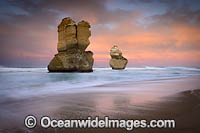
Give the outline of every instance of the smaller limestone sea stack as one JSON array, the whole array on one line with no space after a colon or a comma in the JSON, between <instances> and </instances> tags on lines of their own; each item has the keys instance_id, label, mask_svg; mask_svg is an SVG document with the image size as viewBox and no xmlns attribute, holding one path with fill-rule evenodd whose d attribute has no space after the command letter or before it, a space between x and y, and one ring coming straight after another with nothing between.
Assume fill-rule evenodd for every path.
<instances>
[{"instance_id":1,"label":"smaller limestone sea stack","mask_svg":"<svg viewBox=\"0 0 200 133\"><path fill-rule=\"evenodd\" d=\"M119 49L117 45L114 45L110 50L110 57L111 55L110 65L112 68L113 69L120 70L121 69L125 69L126 66L128 62L128 60L122 56L122 53Z\"/></svg>"},{"instance_id":2,"label":"smaller limestone sea stack","mask_svg":"<svg viewBox=\"0 0 200 133\"><path fill-rule=\"evenodd\" d=\"M89 43L90 45L89 38L91 35L91 33L89 29L90 28L90 24L86 21L82 21L78 23L78 26L71 18L67 17L62 20L62 21L58 26L58 42L57 46L58 54L56 54L49 64L48 67L49 72L70 72L74 71L81 72L91 72L92 70L94 60L93 57L93 53L90 51L86 51L84 50L88 47Z\"/></svg>"}]
</instances>

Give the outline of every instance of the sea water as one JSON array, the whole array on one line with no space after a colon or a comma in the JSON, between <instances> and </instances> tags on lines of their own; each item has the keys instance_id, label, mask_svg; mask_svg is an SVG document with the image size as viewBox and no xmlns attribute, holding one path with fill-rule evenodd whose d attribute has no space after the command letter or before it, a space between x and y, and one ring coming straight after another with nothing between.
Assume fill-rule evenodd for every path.
<instances>
[{"instance_id":1,"label":"sea water","mask_svg":"<svg viewBox=\"0 0 200 133\"><path fill-rule=\"evenodd\" d=\"M24 98L44 95L48 95L60 93L68 93L81 92L88 91L87 88L92 88L91 92L92 91L100 91L101 87L96 87L102 85L109 84L113 84L123 82L134 82L152 80L158 80L178 78L197 76L200 76L200 68L178 67L140 67L136 68L127 68L123 70L113 70L110 68L93 68L94 71L89 73L48 73L47 68L0 68L0 97L13 98Z\"/></svg>"}]
</instances>

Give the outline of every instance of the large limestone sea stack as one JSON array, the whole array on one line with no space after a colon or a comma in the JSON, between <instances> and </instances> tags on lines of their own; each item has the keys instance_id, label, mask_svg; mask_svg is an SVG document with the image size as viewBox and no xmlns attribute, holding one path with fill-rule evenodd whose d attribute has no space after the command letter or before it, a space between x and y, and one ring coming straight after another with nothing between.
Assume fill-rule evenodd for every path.
<instances>
[{"instance_id":1,"label":"large limestone sea stack","mask_svg":"<svg viewBox=\"0 0 200 133\"><path fill-rule=\"evenodd\" d=\"M90 51L86 51L84 50L88 47L89 43L90 45L89 38L91 35L91 33L89 29L90 25L87 21L83 21L79 22L76 26L76 24L71 18L67 17L62 20L62 21L58 26L58 41L57 48L58 52L48 65L48 68L49 72L71 72L75 71L80 72L91 72L92 70L94 60L93 57L93 53Z\"/></svg>"},{"instance_id":2,"label":"large limestone sea stack","mask_svg":"<svg viewBox=\"0 0 200 133\"><path fill-rule=\"evenodd\" d=\"M122 53L119 49L117 45L114 45L110 50L110 57L111 55L110 65L112 68L113 69L120 70L121 69L125 69L126 66L128 62L128 60L122 56Z\"/></svg>"}]
</instances>

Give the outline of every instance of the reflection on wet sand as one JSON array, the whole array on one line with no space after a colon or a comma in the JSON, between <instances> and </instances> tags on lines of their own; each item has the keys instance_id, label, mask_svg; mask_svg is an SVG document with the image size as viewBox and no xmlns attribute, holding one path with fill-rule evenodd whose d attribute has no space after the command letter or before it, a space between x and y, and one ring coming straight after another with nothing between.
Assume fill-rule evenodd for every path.
<instances>
[{"instance_id":1,"label":"reflection on wet sand","mask_svg":"<svg viewBox=\"0 0 200 133\"><path fill-rule=\"evenodd\" d=\"M100 116L101 118L105 116L109 116L111 118L121 119L124 118L131 119L146 117L144 118L149 118L153 117L151 111L163 112L159 109L163 106L159 103L167 102L171 102L176 103L185 99L176 99L181 97L179 93L187 90L198 89L200 88L199 78L186 78L184 79L165 80L157 81L152 81L138 82L132 83L130 82L112 85L97 86L98 90L102 88L104 91L92 91L92 88L88 88L89 92L80 93L45 95L39 97L35 97L27 99L19 99L21 100L13 99L7 99L7 102L4 97L4 102L1 102L0 117L0 121L3 122L0 126L1 131L11 131L16 130L23 131L27 131L23 124L23 120L27 115L31 114L35 115L38 119L44 115L48 115L53 118L72 119L77 119L79 118L84 119L90 116ZM165 113L164 117L170 116L170 108L169 113ZM13 120L13 126L12 129L9 123ZM44 130L39 128L34 129L35 131ZM117 91L112 91L114 87ZM154 114L155 118L157 116Z\"/></svg>"}]
</instances>

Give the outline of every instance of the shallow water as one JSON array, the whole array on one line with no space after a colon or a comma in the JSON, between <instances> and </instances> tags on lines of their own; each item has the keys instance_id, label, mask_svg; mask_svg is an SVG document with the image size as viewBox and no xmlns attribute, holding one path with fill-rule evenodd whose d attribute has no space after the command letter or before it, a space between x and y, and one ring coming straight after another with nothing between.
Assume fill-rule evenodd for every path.
<instances>
[{"instance_id":1,"label":"shallow water","mask_svg":"<svg viewBox=\"0 0 200 133\"><path fill-rule=\"evenodd\" d=\"M132 82L150 80L156 80L177 78L184 77L200 76L200 68L175 67L139 67L137 68L127 68L124 70L119 71L117 70L113 70L110 68L94 68L94 72L88 73L48 73L48 70L45 68L0 68L0 96L2 97L21 98L25 98L35 96L45 95L49 95L57 93L69 93L89 91L86 88L101 85L116 83L131 81ZM95 87L92 91L100 91L101 88Z\"/></svg>"},{"instance_id":2,"label":"shallow water","mask_svg":"<svg viewBox=\"0 0 200 133\"><path fill-rule=\"evenodd\" d=\"M1 120L0 128L0 132L29 132L27 128L24 125L24 119L26 116L31 114L35 116L39 119L43 116L49 115L53 118L60 118L64 119L75 118L85 118L88 116L108 116L112 118L129 118L132 116L141 114L141 110L147 111L157 109L158 106L153 103L164 101L174 101L173 97L165 99L167 97L186 90L200 89L200 85L199 81L200 77L200 68L171 67L163 68L143 67L145 68L128 68L121 71L113 70L109 68L94 68L94 72L90 73L48 73L47 68L0 68L0 122Z\"/></svg>"}]
</instances>

